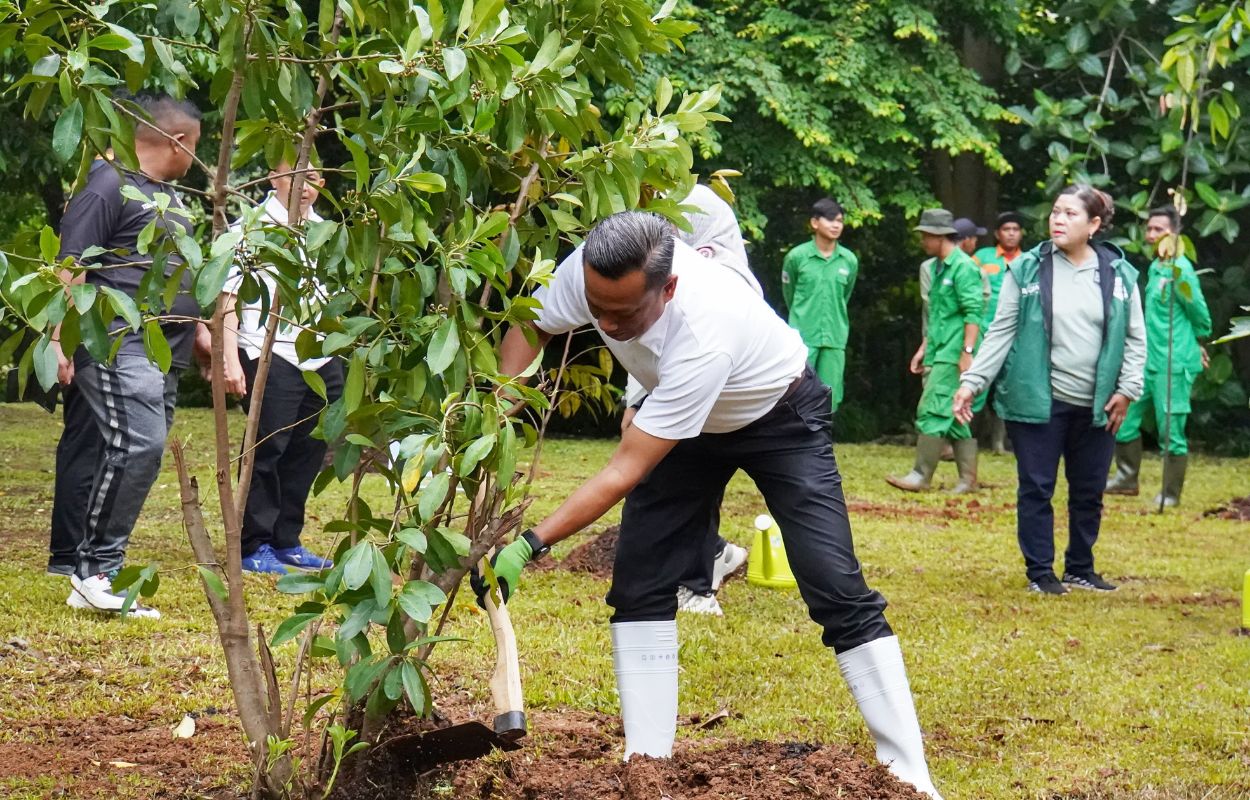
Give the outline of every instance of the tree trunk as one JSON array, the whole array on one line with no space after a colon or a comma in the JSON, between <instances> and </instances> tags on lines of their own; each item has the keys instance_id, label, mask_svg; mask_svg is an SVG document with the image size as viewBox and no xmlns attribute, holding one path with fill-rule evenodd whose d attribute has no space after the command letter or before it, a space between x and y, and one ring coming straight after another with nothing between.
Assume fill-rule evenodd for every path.
<instances>
[{"instance_id":1,"label":"tree trunk","mask_svg":"<svg viewBox=\"0 0 1250 800\"><path fill-rule=\"evenodd\" d=\"M999 211L999 176L988 167L979 155L965 153L953 157L943 151L934 151L931 156L933 190L941 203L957 217L967 217L990 231L980 244L992 244L992 225ZM965 66L977 72L984 84L996 90L1001 84L1003 75L1003 54L1001 48L991 40L980 36L970 26L964 28L961 60Z\"/></svg>"}]
</instances>

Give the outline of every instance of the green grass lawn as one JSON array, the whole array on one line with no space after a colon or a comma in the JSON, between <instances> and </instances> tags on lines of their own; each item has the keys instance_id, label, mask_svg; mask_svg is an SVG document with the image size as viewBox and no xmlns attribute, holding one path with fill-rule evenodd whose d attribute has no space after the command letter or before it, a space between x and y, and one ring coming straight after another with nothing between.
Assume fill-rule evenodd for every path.
<instances>
[{"instance_id":1,"label":"green grass lawn","mask_svg":"<svg viewBox=\"0 0 1250 800\"><path fill-rule=\"evenodd\" d=\"M947 798L1250 798L1250 638L1237 637L1242 575L1250 565L1250 526L1201 516L1203 510L1250 490L1247 461L1194 458L1182 509L1158 517L1143 498L1110 498L1097 558L1099 569L1122 588L1112 595L1079 593L1056 599L1027 594L1014 533L1014 463L1009 455L982 457L982 478L991 487L973 499L900 495L881 477L910 467L911 452L901 447L857 445L838 448L857 544L867 578L890 599L889 619L902 640L936 783ZM103 619L66 608L67 580L44 575L57 421L32 406L0 406L0 537L9 561L0 576L0 751L54 741L53 731L93 736L122 720L170 728L187 712L231 705L225 670L180 520L172 458L168 460L132 540L131 561L161 563L160 621ZM720 592L725 618L682 617L681 713L706 715L727 707L735 716L711 733L678 735L848 742L870 755L867 733L797 593L756 588L736 579ZM603 581L557 570L529 575L511 609L520 645L526 700L531 709L616 712ZM452 615L448 631L471 639L435 652L436 692L465 691L485 706L494 647L484 617L462 599ZM545 450L532 518L538 519L607 458L613 442L551 440ZM0 797L86 796L86 780L49 762L45 771L0 757ZM215 519L209 417L203 410L180 410L176 434L187 441L211 520ZM739 476L725 496L724 535L749 545L753 518L765 509L750 482ZM91 790L108 797L207 796L187 790L181 795L143 771L117 768ZM269 632L294 604L264 578L251 576L249 602ZM216 787L246 786L246 769L220 748L195 761ZM347 494L335 485L312 503L307 544L328 549L331 539L318 531ZM1154 458L1144 468L1145 485L1157 486L1161 464ZM953 465L943 464L938 477L953 484ZM585 538L578 536L556 549L556 558ZM288 664L296 646L289 643L278 653Z\"/></svg>"}]
</instances>

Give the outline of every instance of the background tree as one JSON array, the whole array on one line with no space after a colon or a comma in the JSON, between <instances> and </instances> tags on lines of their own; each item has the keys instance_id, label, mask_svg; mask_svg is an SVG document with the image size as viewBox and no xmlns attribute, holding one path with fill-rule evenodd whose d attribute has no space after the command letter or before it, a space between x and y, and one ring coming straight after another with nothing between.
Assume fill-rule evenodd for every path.
<instances>
[{"instance_id":1,"label":"background tree","mask_svg":"<svg viewBox=\"0 0 1250 800\"><path fill-rule=\"evenodd\" d=\"M104 328L117 314L145 335L149 355L167 369L170 351L159 329L182 271L193 275L194 294L211 323L217 495L222 533L215 537L176 441L185 520L256 767L257 790L272 797L332 780L355 738L373 742L395 708L426 714L432 704L426 676L439 624L466 571L520 520L526 487L515 471L522 449L541 440L540 426L507 415L515 402L545 410L548 398L499 373L495 349L504 326L534 317L529 290L549 276L559 254L601 216L644 203L676 218L694 157L683 136L719 119L716 89L676 97L669 82L658 81L654 99L606 124L590 98L607 84L629 86L646 57L667 51L692 27L639 0L552 2L486 0L409 5L175 0L158 8L135 1L80 8L72 3L0 4L0 52L20 53L27 66L13 87L28 118L48 132L51 152L82 175L110 147L118 168L134 168L133 129L142 116L121 92L165 87L219 111L220 132L201 148L198 235L163 239L154 223L139 241L155 264L136 301L89 287L66 292L56 264L57 237L51 225L21 233L6 245L0 275L5 317L41 336L18 365L48 387L56 374L48 338L58 322L67 351L80 342L102 361L113 343ZM279 317L303 329L296 346L301 355L336 355L347 363L344 395L323 410L317 434L336 444L334 463L316 482L349 481L351 499L326 529L340 536L331 571L287 575L277 588L305 599L269 638L252 629L243 596L239 527L273 337ZM241 440L231 438L222 380L223 283L232 262L245 267L241 297L274 310L253 391L253 407ZM256 208L257 166L292 165L291 205L311 164L328 176L326 221L293 227L268 222ZM323 737L312 771L298 773L290 751L300 687L313 679L308 659L337 660L342 683L302 715ZM114 584L148 596L160 582L154 566L132 566ZM372 507L359 491L369 469L379 471L390 494L385 507ZM299 640L293 674L279 679L271 648ZM331 299L319 306L308 287L320 282ZM272 296L257 276L262 269L277 279ZM174 212L158 197L158 216Z\"/></svg>"}]
</instances>

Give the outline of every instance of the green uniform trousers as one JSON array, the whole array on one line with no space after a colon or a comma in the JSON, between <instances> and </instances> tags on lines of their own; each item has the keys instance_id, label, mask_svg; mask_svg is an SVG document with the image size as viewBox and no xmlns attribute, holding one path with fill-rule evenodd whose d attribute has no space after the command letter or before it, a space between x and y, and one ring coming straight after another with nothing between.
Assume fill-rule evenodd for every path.
<instances>
[{"instance_id":1,"label":"green uniform trousers","mask_svg":"<svg viewBox=\"0 0 1250 800\"><path fill-rule=\"evenodd\" d=\"M958 440L971 438L970 426L956 421L953 411L953 397L959 386L959 368L957 364L947 363L933 363L924 384L924 389L918 406L916 427L922 435Z\"/></svg>"},{"instance_id":2,"label":"green uniform trousers","mask_svg":"<svg viewBox=\"0 0 1250 800\"><path fill-rule=\"evenodd\" d=\"M1140 437L1142 423L1147 413L1152 409L1161 451L1171 455L1185 455L1189 452L1185 430L1190 409L1190 396L1195 376L1185 370L1178 370L1173 373L1172 390L1172 413L1168 422L1167 405L1167 381L1165 373L1146 372L1142 396L1131 404L1116 437L1117 442L1124 443L1130 442ZM1169 442L1166 447L1162 444L1166 429L1169 434Z\"/></svg>"},{"instance_id":3,"label":"green uniform trousers","mask_svg":"<svg viewBox=\"0 0 1250 800\"><path fill-rule=\"evenodd\" d=\"M832 410L836 411L843 399L844 389L843 381L845 364L845 350L841 348L808 346L809 363L822 382L831 389Z\"/></svg>"}]
</instances>

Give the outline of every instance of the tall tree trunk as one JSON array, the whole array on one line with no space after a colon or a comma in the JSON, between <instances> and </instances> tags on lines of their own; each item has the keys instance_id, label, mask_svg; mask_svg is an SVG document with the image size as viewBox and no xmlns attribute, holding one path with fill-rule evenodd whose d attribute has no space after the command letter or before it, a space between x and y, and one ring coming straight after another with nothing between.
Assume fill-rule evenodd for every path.
<instances>
[{"instance_id":1,"label":"tall tree trunk","mask_svg":"<svg viewBox=\"0 0 1250 800\"><path fill-rule=\"evenodd\" d=\"M931 156L933 189L943 206L959 217L967 217L989 230L998 212L999 190L998 176L977 154L963 154L953 157L945 152L935 151ZM960 58L963 64L978 73L983 83L996 90L1001 86L1003 75L1003 51L994 41L980 36L971 26L965 26ZM981 244L988 244L993 240L988 236Z\"/></svg>"}]
</instances>

